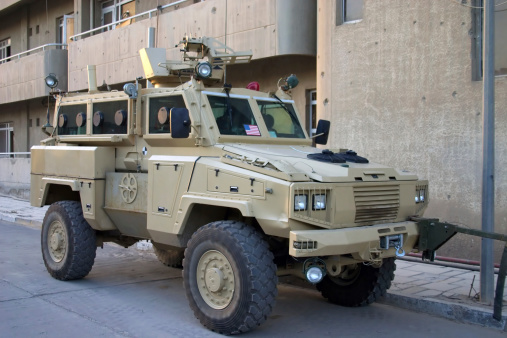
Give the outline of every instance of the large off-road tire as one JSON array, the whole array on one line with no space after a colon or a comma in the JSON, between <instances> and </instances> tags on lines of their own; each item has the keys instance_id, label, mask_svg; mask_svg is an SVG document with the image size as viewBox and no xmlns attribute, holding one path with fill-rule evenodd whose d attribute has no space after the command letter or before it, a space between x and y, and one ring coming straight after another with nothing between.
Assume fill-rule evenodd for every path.
<instances>
[{"instance_id":1,"label":"large off-road tire","mask_svg":"<svg viewBox=\"0 0 507 338\"><path fill-rule=\"evenodd\" d=\"M158 248L154 242L153 245L154 252L160 262L165 265L171 267L178 268L182 268L182 263L184 256L184 250L166 250Z\"/></svg>"},{"instance_id":2,"label":"large off-road tire","mask_svg":"<svg viewBox=\"0 0 507 338\"><path fill-rule=\"evenodd\" d=\"M183 275L186 294L189 304L195 315L203 325L213 331L223 334L235 334L249 331L264 322L274 307L277 294L277 284L276 267L273 261L273 256L266 243L255 229L241 222L233 221L219 221L208 224L196 231L188 243L183 264Z\"/></svg>"},{"instance_id":3,"label":"large off-road tire","mask_svg":"<svg viewBox=\"0 0 507 338\"><path fill-rule=\"evenodd\" d=\"M331 302L339 305L351 307L364 306L373 303L381 297L386 295L386 291L391 287L391 282L394 278L394 272L396 268L395 262L395 258L385 258L380 268L376 268L367 265L359 264L352 268L345 271L346 272L337 277L326 275L322 281L317 284L317 289L321 292L322 296L326 298Z\"/></svg>"},{"instance_id":4,"label":"large off-road tire","mask_svg":"<svg viewBox=\"0 0 507 338\"><path fill-rule=\"evenodd\" d=\"M84 218L80 202L74 201L59 201L50 206L45 215L42 226L41 239L41 247L43 259L48 272L56 279L63 280L73 280L83 278L89 273L92 268L96 254L96 239L95 230L93 230Z\"/></svg>"}]
</instances>

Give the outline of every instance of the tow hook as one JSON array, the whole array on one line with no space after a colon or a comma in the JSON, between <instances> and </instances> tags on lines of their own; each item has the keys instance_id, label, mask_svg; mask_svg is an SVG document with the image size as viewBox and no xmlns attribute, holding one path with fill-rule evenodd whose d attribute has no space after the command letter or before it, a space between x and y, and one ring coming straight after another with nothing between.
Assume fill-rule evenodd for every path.
<instances>
[{"instance_id":1,"label":"tow hook","mask_svg":"<svg viewBox=\"0 0 507 338\"><path fill-rule=\"evenodd\" d=\"M389 248L394 247L395 249L395 253L397 257L401 257L405 256L405 252L402 247L403 247L403 234L399 234L395 235L389 235L381 237L380 238L380 248L384 250L388 250Z\"/></svg>"}]
</instances>

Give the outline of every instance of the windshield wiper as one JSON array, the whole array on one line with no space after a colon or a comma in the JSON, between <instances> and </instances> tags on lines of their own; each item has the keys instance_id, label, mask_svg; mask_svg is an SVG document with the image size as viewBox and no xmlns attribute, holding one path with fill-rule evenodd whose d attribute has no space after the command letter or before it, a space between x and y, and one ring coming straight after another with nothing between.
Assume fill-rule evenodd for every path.
<instances>
[{"instance_id":1,"label":"windshield wiper","mask_svg":"<svg viewBox=\"0 0 507 338\"><path fill-rule=\"evenodd\" d=\"M275 94L273 94L273 97L277 99L280 102L275 102L278 104L289 114L293 121L298 121L298 118L294 115L292 111L288 109L284 102Z\"/></svg>"},{"instance_id":2,"label":"windshield wiper","mask_svg":"<svg viewBox=\"0 0 507 338\"><path fill-rule=\"evenodd\" d=\"M231 85L226 84L225 83L223 87L226 93L227 97L226 108L229 118L231 131L232 131L233 127L232 108L230 102L230 97L229 93L232 87Z\"/></svg>"}]
</instances>

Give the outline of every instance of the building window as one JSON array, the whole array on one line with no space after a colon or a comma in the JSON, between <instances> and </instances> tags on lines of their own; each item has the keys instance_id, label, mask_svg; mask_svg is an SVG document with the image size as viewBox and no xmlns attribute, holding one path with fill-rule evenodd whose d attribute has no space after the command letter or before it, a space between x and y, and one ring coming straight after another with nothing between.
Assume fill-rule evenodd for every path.
<instances>
[{"instance_id":1,"label":"building window","mask_svg":"<svg viewBox=\"0 0 507 338\"><path fill-rule=\"evenodd\" d=\"M129 17L135 15L135 2L132 0L112 0L108 1L101 2L101 17L102 25L106 25ZM107 30L116 28L113 26L107 28ZM126 22L129 23L129 21Z\"/></svg>"},{"instance_id":2,"label":"building window","mask_svg":"<svg viewBox=\"0 0 507 338\"><path fill-rule=\"evenodd\" d=\"M507 31L507 2L504 0L495 0L495 42L495 76L507 76L507 36L503 33ZM472 27L474 32L473 36L472 51L472 79L476 81L482 80L483 76L483 59L482 59L484 15L483 6L483 0L476 0L471 3L474 7L472 10Z\"/></svg>"},{"instance_id":3,"label":"building window","mask_svg":"<svg viewBox=\"0 0 507 338\"><path fill-rule=\"evenodd\" d=\"M0 157L6 157L11 156L5 153L9 153L13 152L13 128L11 123L0 123Z\"/></svg>"},{"instance_id":4,"label":"building window","mask_svg":"<svg viewBox=\"0 0 507 338\"><path fill-rule=\"evenodd\" d=\"M71 14L60 17L56 19L57 27L57 31L56 42L62 44L68 44L71 42L70 37L74 35L74 16L72 12ZM65 47L63 46L59 48L65 49Z\"/></svg>"},{"instance_id":5,"label":"building window","mask_svg":"<svg viewBox=\"0 0 507 338\"><path fill-rule=\"evenodd\" d=\"M11 56L11 39L9 38L0 41L0 64L5 62L10 61L10 59L6 60L2 60Z\"/></svg>"},{"instance_id":6,"label":"building window","mask_svg":"<svg viewBox=\"0 0 507 338\"><path fill-rule=\"evenodd\" d=\"M311 90L308 94L308 105L309 109L308 113L309 127L309 134L311 138L316 132L317 124L317 94L316 90Z\"/></svg>"},{"instance_id":7,"label":"building window","mask_svg":"<svg viewBox=\"0 0 507 338\"><path fill-rule=\"evenodd\" d=\"M336 25L341 25L345 23L349 23L361 21L363 17L363 0L337 0L336 5Z\"/></svg>"}]
</instances>

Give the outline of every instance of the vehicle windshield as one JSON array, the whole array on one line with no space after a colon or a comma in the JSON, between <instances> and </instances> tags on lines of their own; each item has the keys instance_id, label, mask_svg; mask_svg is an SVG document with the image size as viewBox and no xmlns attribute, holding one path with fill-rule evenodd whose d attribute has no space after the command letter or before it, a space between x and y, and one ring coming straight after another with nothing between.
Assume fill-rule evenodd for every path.
<instances>
[{"instance_id":1,"label":"vehicle windshield","mask_svg":"<svg viewBox=\"0 0 507 338\"><path fill-rule=\"evenodd\" d=\"M305 134L299 122L295 111L291 103L275 99L257 99L257 103L269 132L271 137L296 138L305 138Z\"/></svg>"},{"instance_id":2,"label":"vehicle windshield","mask_svg":"<svg viewBox=\"0 0 507 338\"><path fill-rule=\"evenodd\" d=\"M220 132L223 135L261 136L261 134L247 98L229 97L226 95L208 95L208 98L212 111Z\"/></svg>"}]
</instances>

